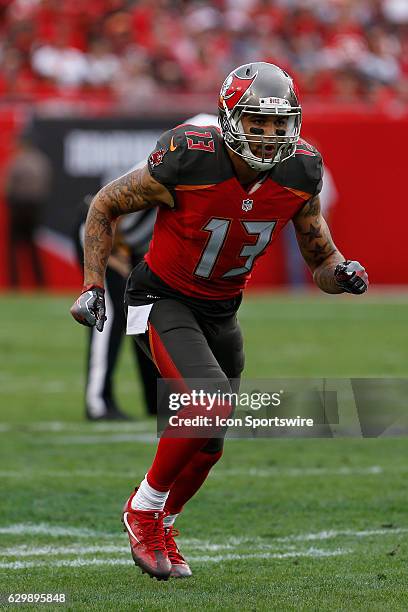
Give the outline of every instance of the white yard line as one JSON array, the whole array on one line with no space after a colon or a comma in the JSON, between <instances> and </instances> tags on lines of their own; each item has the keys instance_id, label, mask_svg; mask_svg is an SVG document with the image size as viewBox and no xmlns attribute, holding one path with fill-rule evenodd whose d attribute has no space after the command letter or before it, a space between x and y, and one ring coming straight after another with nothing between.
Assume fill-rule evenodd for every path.
<instances>
[{"instance_id":1,"label":"white yard line","mask_svg":"<svg viewBox=\"0 0 408 612\"><path fill-rule=\"evenodd\" d=\"M2 394L12 393L14 395L21 393L26 393L30 391L34 392L38 392L38 378L26 378L9 376L8 378L1 381L1 390ZM51 381L42 382L41 387L41 393L61 393L72 390L72 384L66 381L56 380L49 380Z\"/></svg>"},{"instance_id":2,"label":"white yard line","mask_svg":"<svg viewBox=\"0 0 408 612\"><path fill-rule=\"evenodd\" d=\"M241 476L266 478L273 477L279 477L283 478L290 477L329 476L380 475L388 473L401 473L408 472L408 465L389 469L379 466L375 466L348 468L344 467L335 469L325 468L276 468L220 469L216 469L212 472L212 476L219 477ZM30 476L56 478L102 478L111 477L135 480L135 472L131 471L127 472L120 470L116 471L102 470L43 470L36 468L30 470L24 469L20 470L0 470L0 478L29 478ZM138 441L147 441L151 442L154 438L149 434L144 434L140 436L135 435L130 437L132 442L137 437ZM111 438L103 438L103 441L109 441ZM55 441L60 442L61 438ZM91 443L88 439L87 444Z\"/></svg>"},{"instance_id":3,"label":"white yard line","mask_svg":"<svg viewBox=\"0 0 408 612\"><path fill-rule=\"evenodd\" d=\"M189 561L193 563L219 563L229 561L252 559L281 559L301 557L322 558L349 554L353 551L349 549L338 549L331 551L310 548L309 550L303 551L293 551L282 553L262 553L240 554L232 554L212 556L200 556L190 557ZM131 559L116 558L114 559L110 558L104 559L93 558L89 559L81 559L46 561L24 561L0 562L0 569L10 569L19 570L43 567L51 568L64 567L83 567L111 565L132 565Z\"/></svg>"},{"instance_id":4,"label":"white yard line","mask_svg":"<svg viewBox=\"0 0 408 612\"><path fill-rule=\"evenodd\" d=\"M334 476L373 475L382 474L386 471L393 472L408 471L408 464L406 467L402 466L396 469L386 470L380 466L354 467L326 468L281 468L277 467L265 468L225 468L215 469L212 475L224 477L228 476L269 477L273 476L292 477L321 476Z\"/></svg>"},{"instance_id":5,"label":"white yard line","mask_svg":"<svg viewBox=\"0 0 408 612\"><path fill-rule=\"evenodd\" d=\"M330 530L318 532L309 532L267 539L256 537L230 537L218 542L214 542L193 538L180 538L183 546L199 547L209 551L213 550L234 549L240 546L249 544L263 548L273 547L277 544L306 541L327 540L342 537L356 538L390 536L400 535L408 533L408 528L387 528L363 530ZM121 534L119 523L117 532L104 532L84 528L56 526L48 523L32 524L19 523L0 527L0 534L32 536L33 535L45 535L52 537L97 538L106 538L112 541L117 541ZM66 547L60 547L62 551L66 551ZM33 547L33 552L37 549ZM8 550L16 550L9 548Z\"/></svg>"},{"instance_id":6,"label":"white yard line","mask_svg":"<svg viewBox=\"0 0 408 612\"><path fill-rule=\"evenodd\" d=\"M62 432L82 433L86 434L107 432L108 433L118 433L122 432L126 433L135 432L152 432L154 428L151 423L147 421L119 423L111 422L76 422L54 421L47 421L45 422L31 422L24 424L0 422L0 432L17 431L15 432L26 431L31 431L48 433L49 432L55 433Z\"/></svg>"},{"instance_id":7,"label":"white yard line","mask_svg":"<svg viewBox=\"0 0 408 612\"><path fill-rule=\"evenodd\" d=\"M24 470L19 471L15 470L0 470L0 478L12 478L29 479L34 476L37 478L94 478L98 479L107 478L125 479L132 483L133 481L137 482L137 478L135 472L130 472L120 471L116 472L112 471L84 470L42 470L38 469L28 470Z\"/></svg>"},{"instance_id":8,"label":"white yard line","mask_svg":"<svg viewBox=\"0 0 408 612\"><path fill-rule=\"evenodd\" d=\"M127 543L124 539L122 545L107 545L85 546L78 544L63 546L37 546L19 545L2 549L0 547L0 557L6 558L7 557L15 558L22 557L40 557L76 555L79 556L101 554L129 554L129 547ZM213 544L208 542L196 540L192 541L186 540L181 540L180 544L185 552L189 551L193 552L198 549L205 552L217 552L229 550L236 551L244 544L247 545L247 541L243 542L236 541L235 543ZM282 555L282 548L286 549L284 553L293 551L295 546L286 544L273 544L263 541L261 542L252 543L252 548L259 551L274 550Z\"/></svg>"},{"instance_id":9,"label":"white yard line","mask_svg":"<svg viewBox=\"0 0 408 612\"><path fill-rule=\"evenodd\" d=\"M278 538L274 541L285 542L312 541L319 540L325 540L340 537L365 538L366 537L395 535L408 533L408 528L386 528L382 529L377 529L357 531L351 530L338 530L340 531L333 530L318 532L319 533L302 534Z\"/></svg>"},{"instance_id":10,"label":"white yard line","mask_svg":"<svg viewBox=\"0 0 408 612\"><path fill-rule=\"evenodd\" d=\"M60 445L60 444L69 445L89 445L108 444L130 442L157 443L158 440L155 434L151 433L130 433L128 434L94 435L63 436L54 439L53 443Z\"/></svg>"},{"instance_id":11,"label":"white yard line","mask_svg":"<svg viewBox=\"0 0 408 612\"><path fill-rule=\"evenodd\" d=\"M96 537L107 537L111 538L116 534L112 533L104 533L102 532L84 528L70 527L57 526L45 523L34 524L28 523L20 523L9 525L4 527L0 527L0 534L21 535L28 537L32 535L46 535L52 537L77 537L81 538ZM120 527L117 532L120 533Z\"/></svg>"},{"instance_id":12,"label":"white yard line","mask_svg":"<svg viewBox=\"0 0 408 612\"><path fill-rule=\"evenodd\" d=\"M129 550L129 546L124 541L122 545L100 545L90 546L72 545L56 547L54 546L32 546L24 545L0 549L0 557L24 557L47 556L76 555L84 555L101 553L106 554L116 553L117 554L128 554Z\"/></svg>"},{"instance_id":13,"label":"white yard line","mask_svg":"<svg viewBox=\"0 0 408 612\"><path fill-rule=\"evenodd\" d=\"M408 528L386 528L378 529L357 531L351 530L334 530L285 536L275 538L266 540L258 537L252 538L240 538L232 537L228 538L221 544L214 543L197 539L181 539L183 545L198 546L210 550L216 550L228 548L232 548L243 545L247 545L258 546L267 548L276 544L281 544L305 541L314 541L334 539L339 537L360 538L376 536L385 536L398 535L408 533Z\"/></svg>"},{"instance_id":14,"label":"white yard line","mask_svg":"<svg viewBox=\"0 0 408 612\"><path fill-rule=\"evenodd\" d=\"M338 548L331 551L311 548L307 550L292 551L281 553L267 553L233 554L210 556L205 556L189 557L189 561L194 562L210 562L217 563L230 560L257 559L283 559L297 557L311 557L315 558L328 557L349 554L353 552L351 549L342 549Z\"/></svg>"}]
</instances>

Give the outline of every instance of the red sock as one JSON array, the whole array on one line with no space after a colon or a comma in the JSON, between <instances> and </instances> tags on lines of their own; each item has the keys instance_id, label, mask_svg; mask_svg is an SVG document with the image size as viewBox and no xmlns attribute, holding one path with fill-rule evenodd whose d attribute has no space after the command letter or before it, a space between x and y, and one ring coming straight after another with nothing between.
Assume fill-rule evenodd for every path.
<instances>
[{"instance_id":1,"label":"red sock","mask_svg":"<svg viewBox=\"0 0 408 612\"><path fill-rule=\"evenodd\" d=\"M211 469L221 457L223 452L222 450L217 453L212 453L200 452L196 453L190 462L185 467L174 483L171 489L165 505L165 511L171 514L176 514L180 512L187 501L192 498L202 485L206 479Z\"/></svg>"},{"instance_id":2,"label":"red sock","mask_svg":"<svg viewBox=\"0 0 408 612\"><path fill-rule=\"evenodd\" d=\"M147 475L147 480L152 487L160 491L166 491L170 490L175 481L183 470L184 467L190 462L192 458L208 441L206 438L161 438L158 445L155 458L151 467Z\"/></svg>"}]
</instances>

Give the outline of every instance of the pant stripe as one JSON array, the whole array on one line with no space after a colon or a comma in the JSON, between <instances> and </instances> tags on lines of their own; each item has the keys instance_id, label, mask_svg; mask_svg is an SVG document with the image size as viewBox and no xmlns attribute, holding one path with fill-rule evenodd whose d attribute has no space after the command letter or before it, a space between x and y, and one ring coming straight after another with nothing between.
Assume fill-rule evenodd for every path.
<instances>
[{"instance_id":1,"label":"pant stripe","mask_svg":"<svg viewBox=\"0 0 408 612\"><path fill-rule=\"evenodd\" d=\"M152 326L150 322L148 322L148 331L149 345L152 358L153 361L156 367L159 371L162 376L162 374L158 364L155 352L152 335Z\"/></svg>"},{"instance_id":2,"label":"pant stripe","mask_svg":"<svg viewBox=\"0 0 408 612\"><path fill-rule=\"evenodd\" d=\"M150 347L153 358L162 376L166 378L182 379L182 375L177 368L162 341L159 334L152 324L149 321L148 325L149 329L149 335Z\"/></svg>"},{"instance_id":3,"label":"pant stripe","mask_svg":"<svg viewBox=\"0 0 408 612\"><path fill-rule=\"evenodd\" d=\"M175 379L178 381L177 386L177 391L185 393L189 393L189 389L185 384L182 375L176 366L172 358L166 348L159 334L150 321L148 324L150 348L154 362L160 373L163 378Z\"/></svg>"}]
</instances>

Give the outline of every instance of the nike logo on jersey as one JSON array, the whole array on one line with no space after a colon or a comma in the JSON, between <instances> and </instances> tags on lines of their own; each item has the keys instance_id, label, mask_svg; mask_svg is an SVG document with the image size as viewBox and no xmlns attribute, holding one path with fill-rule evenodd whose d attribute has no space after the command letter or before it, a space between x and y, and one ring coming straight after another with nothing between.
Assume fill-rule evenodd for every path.
<instances>
[{"instance_id":1,"label":"nike logo on jersey","mask_svg":"<svg viewBox=\"0 0 408 612\"><path fill-rule=\"evenodd\" d=\"M171 139L170 143L170 147L169 148L171 152L175 151L177 149L178 145L174 145L174 135Z\"/></svg>"}]
</instances>

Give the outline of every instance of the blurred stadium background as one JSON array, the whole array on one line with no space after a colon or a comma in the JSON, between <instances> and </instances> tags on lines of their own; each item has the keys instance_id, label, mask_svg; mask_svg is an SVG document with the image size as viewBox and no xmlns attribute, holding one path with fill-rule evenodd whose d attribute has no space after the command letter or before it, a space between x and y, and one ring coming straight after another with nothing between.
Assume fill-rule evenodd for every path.
<instances>
[{"instance_id":1,"label":"blurred stadium background","mask_svg":"<svg viewBox=\"0 0 408 612\"><path fill-rule=\"evenodd\" d=\"M298 84L304 109L303 136L321 149L326 165L325 210L340 248L365 262L375 285L402 285L408 282L408 254L405 244L406 197L402 184L405 168L405 149L408 132L408 4L401 0L273 0L158 1L104 0L0 0L0 165L4 194L4 178L22 132L49 157L52 167L52 191L43 209L36 239L45 268L46 286L51 289L75 289L81 283L69 239L73 213L81 198L138 161L150 151L159 132L198 112L214 112L219 86L232 67L255 59L275 62L293 74ZM280 285L301 282L291 268L291 259L282 254L293 249L283 239L260 264L250 287ZM7 211L0 199L0 288L7 288L9 284ZM20 252L24 286L31 286L30 268Z\"/></svg>"},{"instance_id":2,"label":"blurred stadium background","mask_svg":"<svg viewBox=\"0 0 408 612\"><path fill-rule=\"evenodd\" d=\"M160 132L199 112L214 113L220 84L232 67L255 59L275 62L293 74L299 86L304 113L303 137L319 147L326 165L323 205L340 250L366 264L374 290L362 298L293 291L313 288L287 233L260 262L249 287L254 292L245 300L240 317L247 343L246 377L297 376L406 376L408 253L406 246L406 143L408 139L408 4L406 0L138 0L0 0L0 306L2 313L0 337L1 474L6 490L0 510L1 569L7 570L0 591L68 590L76 609L135 609L135 590L138 609L177 610L251 609L270 610L406 610L406 440L288 440L231 442L220 466L181 520L183 549L190 557L198 577L188 584L155 585L136 575L117 525L121 504L149 462L154 448L153 422L145 419L128 344L118 370L117 389L122 406L139 419L134 424L84 423L83 414L84 330L69 319L68 309L82 282L71 239L77 206L85 196L147 155ZM44 272L44 286L37 292L28 249L18 245L19 295L10 273L10 222L6 194L8 172L24 137L49 159L52 181L35 237Z\"/></svg>"}]
</instances>

